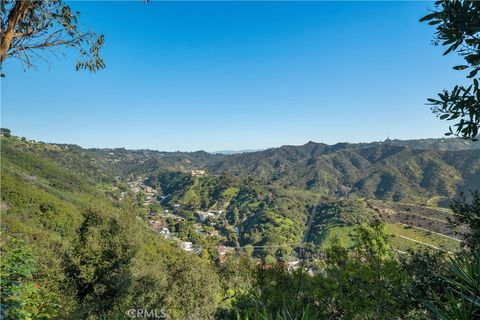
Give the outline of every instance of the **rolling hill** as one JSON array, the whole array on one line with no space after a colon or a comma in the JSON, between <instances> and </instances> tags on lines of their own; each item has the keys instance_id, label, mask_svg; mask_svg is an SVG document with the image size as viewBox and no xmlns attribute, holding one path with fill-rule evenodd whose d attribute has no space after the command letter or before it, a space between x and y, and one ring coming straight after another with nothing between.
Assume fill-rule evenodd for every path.
<instances>
[{"instance_id":1,"label":"rolling hill","mask_svg":"<svg viewBox=\"0 0 480 320\"><path fill-rule=\"evenodd\" d=\"M389 230L400 235L395 241L404 249L407 235L434 246L441 245L436 236L424 237L421 229L404 231L405 224L450 236L452 231L446 227L445 219L435 207L448 205L448 200L462 191L480 187L480 151L478 145L452 139L438 139L402 141L393 140L380 143L358 144L341 143L334 145L310 142L300 146L284 146L261 151L227 155L211 154L203 151L191 152L165 152L149 150L103 149L85 149L78 146L32 142L13 137L2 139L2 166L4 199L1 206L16 210L15 205L8 201L18 189L31 188L31 179L38 190L26 192L49 198L63 206L76 208L92 196L109 203L118 201L129 189L127 182L138 178L159 191L159 196L169 196L160 202L161 207L171 210L180 205L181 215L188 220L195 220L195 211L219 210L227 213L220 229L226 244L234 246L251 244L275 246L292 245L284 254L289 254L304 236L307 224L311 220L310 240L323 248L334 235L345 238L352 227L373 217L379 217L389 224ZM422 213L425 206L432 207L433 217ZM195 176L191 170L206 169L206 174ZM34 221L45 216L41 212L28 218ZM337 208L337 214L329 218L329 208ZM317 207L319 216L311 219L312 209ZM403 202L415 208L407 210L401 206ZM73 221L77 219L76 209L71 209ZM40 224L51 223L55 218L48 222L41 219ZM66 220L65 212L59 218Z\"/></svg>"},{"instance_id":2,"label":"rolling hill","mask_svg":"<svg viewBox=\"0 0 480 320\"><path fill-rule=\"evenodd\" d=\"M286 146L259 152L239 154L221 158L211 162L206 167L212 173L227 173L239 176L250 176L269 183L278 183L299 188L318 191L330 195L343 196L349 194L386 200L401 201L425 201L434 196L451 197L461 190L474 189L480 187L480 149L471 149L452 151L448 150L444 151L424 149L414 149L408 146L381 144L370 146L363 146L347 144L327 145L310 142L301 146Z\"/></svg>"}]
</instances>

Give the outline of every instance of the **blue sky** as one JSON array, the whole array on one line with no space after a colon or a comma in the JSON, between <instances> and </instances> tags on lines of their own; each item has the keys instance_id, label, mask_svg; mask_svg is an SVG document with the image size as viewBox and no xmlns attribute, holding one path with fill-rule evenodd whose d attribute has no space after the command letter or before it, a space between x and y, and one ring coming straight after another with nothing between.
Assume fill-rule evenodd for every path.
<instances>
[{"instance_id":1,"label":"blue sky","mask_svg":"<svg viewBox=\"0 0 480 320\"><path fill-rule=\"evenodd\" d=\"M443 136L448 124L437 119L425 104L426 99L441 90L463 81L463 74L450 68L460 60L454 56L442 56L442 48L432 46L433 28L417 21L433 6L430 2L155 2L145 5L141 1L115 2L74 2L70 5L81 12L81 23L106 36L103 54L108 68L96 73L74 71L76 53L70 53L64 58L50 57L50 64L41 64L34 70L23 71L18 62L6 62L4 69L6 75L1 84L1 124L17 135L49 142L75 143L85 147L117 147L191 151L196 150L253 149L292 144L303 144L310 140L328 143L377 141L388 137L405 139Z\"/></svg>"}]
</instances>

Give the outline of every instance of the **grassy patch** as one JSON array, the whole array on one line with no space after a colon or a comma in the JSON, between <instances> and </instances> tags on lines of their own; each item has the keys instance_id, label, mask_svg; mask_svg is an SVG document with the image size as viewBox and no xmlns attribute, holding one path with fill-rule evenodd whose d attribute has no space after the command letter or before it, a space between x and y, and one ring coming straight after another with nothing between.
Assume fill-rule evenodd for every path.
<instances>
[{"instance_id":1,"label":"grassy patch","mask_svg":"<svg viewBox=\"0 0 480 320\"><path fill-rule=\"evenodd\" d=\"M445 250L452 251L457 251L459 244L459 242L449 238L427 231L417 229L399 224L387 224L386 227L387 232L388 232L394 236L392 242L399 245L398 249L400 250L405 249L405 244L409 242L411 243L411 247L415 247L421 244L415 242L401 237L400 236L406 237L411 239L431 245Z\"/></svg>"},{"instance_id":2,"label":"grassy patch","mask_svg":"<svg viewBox=\"0 0 480 320\"><path fill-rule=\"evenodd\" d=\"M333 226L335 227L328 228L323 236L317 239L321 240L318 244L319 244L322 250L324 250L333 244L334 241L338 241L339 244L344 247L350 247L354 244L349 235L355 227L353 226Z\"/></svg>"},{"instance_id":3,"label":"grassy patch","mask_svg":"<svg viewBox=\"0 0 480 320\"><path fill-rule=\"evenodd\" d=\"M239 188L235 187L229 187L222 192L222 196L230 201L231 199L237 195L240 190Z\"/></svg>"}]
</instances>

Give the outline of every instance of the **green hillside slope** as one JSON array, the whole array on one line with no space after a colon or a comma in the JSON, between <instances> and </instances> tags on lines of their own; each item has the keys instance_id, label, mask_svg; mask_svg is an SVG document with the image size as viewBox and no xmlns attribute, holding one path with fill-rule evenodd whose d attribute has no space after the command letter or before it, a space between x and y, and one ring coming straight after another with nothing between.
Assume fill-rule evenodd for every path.
<instances>
[{"instance_id":1,"label":"green hillside slope","mask_svg":"<svg viewBox=\"0 0 480 320\"><path fill-rule=\"evenodd\" d=\"M217 305L217 295L220 289L217 273L207 261L179 249L175 243L165 240L150 229L144 219L144 210L129 199L118 201L122 186L118 181L89 160L76 157L69 149L58 149L53 145L26 142L13 137L9 138L1 137L1 237L2 259L15 259L15 264L2 265L2 310L10 310L9 318L27 319L29 314L43 314L39 319L86 319L91 314L104 314L107 319L125 315L123 310L136 306L146 308L161 305L168 314L180 319L192 314L198 318L210 317ZM3 282L6 278L17 279L11 283ZM8 295L10 288L16 294Z\"/></svg>"}]
</instances>

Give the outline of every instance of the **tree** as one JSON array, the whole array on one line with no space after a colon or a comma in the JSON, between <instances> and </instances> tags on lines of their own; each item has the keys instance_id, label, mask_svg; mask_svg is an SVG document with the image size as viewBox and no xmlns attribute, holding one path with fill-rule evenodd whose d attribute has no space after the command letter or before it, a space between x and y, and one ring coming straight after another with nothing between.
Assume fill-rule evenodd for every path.
<instances>
[{"instance_id":1,"label":"tree","mask_svg":"<svg viewBox=\"0 0 480 320\"><path fill-rule=\"evenodd\" d=\"M75 69L86 69L92 71L96 71L105 67L104 61L100 56L100 49L104 42L104 35L98 35L92 31L82 31L78 21L80 13L74 10L62 0L1 0L1 12L2 16L0 28L1 39L0 52L0 66L9 58L15 58L21 61L24 69L32 68L39 60L46 60L48 53L55 55L61 52L60 49L73 48L78 51L80 55Z\"/></svg>"},{"instance_id":2,"label":"tree","mask_svg":"<svg viewBox=\"0 0 480 320\"><path fill-rule=\"evenodd\" d=\"M182 252L170 258L167 265L168 273L166 296L162 305L166 308L166 313L174 319L211 319L217 308L220 295L220 285L218 276L210 263L188 253Z\"/></svg>"},{"instance_id":3,"label":"tree","mask_svg":"<svg viewBox=\"0 0 480 320\"><path fill-rule=\"evenodd\" d=\"M0 128L0 134L4 135L6 137L10 137L11 135L11 130L7 128Z\"/></svg>"},{"instance_id":4,"label":"tree","mask_svg":"<svg viewBox=\"0 0 480 320\"><path fill-rule=\"evenodd\" d=\"M390 253L388 241L388 235L384 232L382 224L373 222L370 226L363 225L355 229L353 236L354 246L350 248L346 248L339 245L338 241L326 250L326 257L321 272L312 276L305 276L303 269L290 272L281 264L258 266L253 287L245 294L240 294L234 304L240 315L254 315L252 319L396 319L407 315L412 307L405 304L407 290L407 274L401 270L399 263ZM264 310L264 317L257 317L258 310Z\"/></svg>"},{"instance_id":5,"label":"tree","mask_svg":"<svg viewBox=\"0 0 480 320\"><path fill-rule=\"evenodd\" d=\"M457 135L466 139L477 140L480 126L480 92L477 74L480 70L480 1L458 1L442 0L436 2L434 12L423 17L420 21L436 26L435 43L447 47L444 56L454 51L465 60L465 64L452 67L456 70L468 72L467 79L473 79L473 83L467 87L459 85L455 86L451 91L445 90L435 99L428 99L433 111L440 119L449 121L456 120L457 123L449 127L449 131L446 135Z\"/></svg>"},{"instance_id":6,"label":"tree","mask_svg":"<svg viewBox=\"0 0 480 320\"><path fill-rule=\"evenodd\" d=\"M244 248L245 254L249 257L251 257L254 251L254 247L252 245L248 244L244 246Z\"/></svg>"},{"instance_id":7,"label":"tree","mask_svg":"<svg viewBox=\"0 0 480 320\"><path fill-rule=\"evenodd\" d=\"M352 248L347 249L334 242L332 246L326 250L326 266L320 283L322 304L325 308L326 318L345 319L392 319L408 313L405 309L406 275L400 268L398 261L390 255L388 236L379 222L374 222L369 226L363 225L356 228L352 237L354 244Z\"/></svg>"},{"instance_id":8,"label":"tree","mask_svg":"<svg viewBox=\"0 0 480 320\"><path fill-rule=\"evenodd\" d=\"M116 212L107 214L103 208L91 206L82 212L84 219L77 232L77 236L65 258L65 272L75 293L79 303L79 312L82 318L87 318L93 316L107 316L126 295L131 284L131 261L136 252L136 246L131 237L128 220L123 219L128 213L123 212L121 218Z\"/></svg>"},{"instance_id":9,"label":"tree","mask_svg":"<svg viewBox=\"0 0 480 320\"><path fill-rule=\"evenodd\" d=\"M470 253L475 254L475 252L480 252L480 191L471 192L471 201L469 202L464 194L461 194L459 198L453 201L451 207L453 214L452 218L450 219L450 223L458 229L463 241L462 244Z\"/></svg>"},{"instance_id":10,"label":"tree","mask_svg":"<svg viewBox=\"0 0 480 320\"><path fill-rule=\"evenodd\" d=\"M427 300L434 301L445 300L445 286L444 279L447 275L448 265L446 262L447 253L443 251L426 249L421 250L417 249L410 249L407 255L400 256L401 267L402 271L409 275L409 279L407 289L407 294L409 302L412 306L416 305L418 308L423 309L423 301Z\"/></svg>"},{"instance_id":11,"label":"tree","mask_svg":"<svg viewBox=\"0 0 480 320\"><path fill-rule=\"evenodd\" d=\"M453 212L453 216L449 220L462 236L462 245L465 250L457 253L456 257L451 259L446 272L442 270L442 275L440 283L437 275L441 269L430 264L429 269L435 271L436 277L427 276L426 279L430 280L434 280L425 296L430 301L425 304L437 318L447 320L468 320L477 319L480 315L480 192L476 191L471 193L471 201L462 193L458 199L453 201L451 208Z\"/></svg>"},{"instance_id":12,"label":"tree","mask_svg":"<svg viewBox=\"0 0 480 320\"><path fill-rule=\"evenodd\" d=\"M58 316L60 309L60 302L56 293L50 290L36 278L36 260L32 252L32 248L19 238L7 237L7 241L2 244L1 253L0 276L1 297L0 314L0 318L8 320L12 319L53 319Z\"/></svg>"},{"instance_id":13,"label":"tree","mask_svg":"<svg viewBox=\"0 0 480 320\"><path fill-rule=\"evenodd\" d=\"M252 260L245 256L237 257L234 256L230 257L218 267L218 272L221 286L222 286L223 295L222 302L228 307L237 297L237 296L247 292L252 288L254 277L253 277L256 266Z\"/></svg>"}]
</instances>

